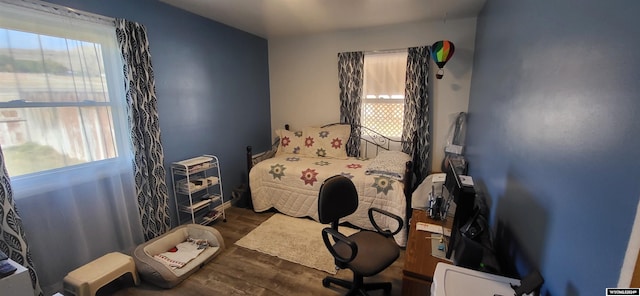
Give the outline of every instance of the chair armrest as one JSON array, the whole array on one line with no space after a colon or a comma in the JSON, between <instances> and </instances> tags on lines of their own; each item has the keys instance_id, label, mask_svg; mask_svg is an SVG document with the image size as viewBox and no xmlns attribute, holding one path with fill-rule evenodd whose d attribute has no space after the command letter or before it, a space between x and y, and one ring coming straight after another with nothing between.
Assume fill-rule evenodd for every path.
<instances>
[{"instance_id":1,"label":"chair armrest","mask_svg":"<svg viewBox=\"0 0 640 296\"><path fill-rule=\"evenodd\" d=\"M322 234L323 240L325 245L332 255L336 260L342 263L348 263L352 261L356 257L358 250L357 245L351 240L347 237L340 233L336 230L329 227L322 229ZM330 234L336 242L338 241L342 242L348 246L351 250L351 257L343 257L337 253L334 247L329 239Z\"/></svg>"},{"instance_id":2,"label":"chair armrest","mask_svg":"<svg viewBox=\"0 0 640 296\"><path fill-rule=\"evenodd\" d=\"M368 211L368 215L371 222L376 231L387 237L390 237L398 233L399 233L403 226L403 222L402 218L396 215L384 210L377 208L371 207ZM383 230L377 223L374 218L373 213L373 212L377 212L384 215L389 217L397 221L398 223L398 227L395 231Z\"/></svg>"}]
</instances>

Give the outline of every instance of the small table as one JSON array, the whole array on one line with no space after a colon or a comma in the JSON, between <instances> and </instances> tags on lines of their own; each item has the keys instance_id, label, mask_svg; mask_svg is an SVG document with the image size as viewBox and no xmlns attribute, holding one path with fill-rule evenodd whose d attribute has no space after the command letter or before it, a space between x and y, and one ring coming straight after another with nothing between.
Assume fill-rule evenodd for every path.
<instances>
[{"instance_id":1,"label":"small table","mask_svg":"<svg viewBox=\"0 0 640 296\"><path fill-rule=\"evenodd\" d=\"M139 285L140 281L136 271L135 264L132 257L116 252L112 252L94 260L70 272L64 279L64 290L74 295L82 296L83 295L95 295L100 288L123 275L130 273L133 278L135 285Z\"/></svg>"},{"instance_id":2,"label":"small table","mask_svg":"<svg viewBox=\"0 0 640 296\"><path fill-rule=\"evenodd\" d=\"M32 285L31 278L29 274L28 269L19 264L11 259L7 259L8 263L15 267L16 267L16 271L12 274L0 279L0 290L2 295L23 296L34 296L34 291Z\"/></svg>"},{"instance_id":3,"label":"small table","mask_svg":"<svg viewBox=\"0 0 640 296\"><path fill-rule=\"evenodd\" d=\"M447 229L451 229L452 217L448 218L444 221L430 219L425 210L413 209L405 255L405 261L403 271L403 276L402 295L430 295L430 288L436 266L440 262L448 263L448 261L435 257L431 255L432 245L432 238L436 233L429 232L416 229L417 223L422 222L438 225L442 225Z\"/></svg>"}]
</instances>

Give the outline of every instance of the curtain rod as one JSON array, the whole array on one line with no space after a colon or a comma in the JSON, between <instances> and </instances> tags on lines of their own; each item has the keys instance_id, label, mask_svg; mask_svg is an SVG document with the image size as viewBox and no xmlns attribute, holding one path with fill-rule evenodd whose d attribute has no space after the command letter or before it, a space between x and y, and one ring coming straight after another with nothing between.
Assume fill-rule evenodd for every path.
<instances>
[{"instance_id":1,"label":"curtain rod","mask_svg":"<svg viewBox=\"0 0 640 296\"><path fill-rule=\"evenodd\" d=\"M364 54L379 54L390 53L405 52L411 47L407 47L407 48L386 49L380 50L376 50L364 51ZM410 46L413 47L418 47L416 46Z\"/></svg>"},{"instance_id":2,"label":"curtain rod","mask_svg":"<svg viewBox=\"0 0 640 296\"><path fill-rule=\"evenodd\" d=\"M42 12L79 19L96 23L111 24L115 24L115 19L113 18L100 15L71 8L38 0L0 0L0 3L3 3L20 7L34 9Z\"/></svg>"},{"instance_id":3,"label":"curtain rod","mask_svg":"<svg viewBox=\"0 0 640 296\"><path fill-rule=\"evenodd\" d=\"M366 51L363 53L368 54L376 54L391 53L406 52L407 50L407 48L396 48L398 49L393 49L375 50Z\"/></svg>"}]
</instances>

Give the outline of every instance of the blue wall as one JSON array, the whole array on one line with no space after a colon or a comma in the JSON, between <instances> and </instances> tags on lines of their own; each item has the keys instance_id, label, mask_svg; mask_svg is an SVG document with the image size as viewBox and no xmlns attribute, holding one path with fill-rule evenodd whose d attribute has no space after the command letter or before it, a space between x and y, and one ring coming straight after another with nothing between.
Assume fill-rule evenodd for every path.
<instances>
[{"instance_id":1,"label":"blue wall","mask_svg":"<svg viewBox=\"0 0 640 296\"><path fill-rule=\"evenodd\" d=\"M232 188L246 181L245 146L252 145L257 152L269 149L271 138L267 40L153 0L49 0L49 2L105 16L123 18L143 24L147 30L155 76L161 134L165 155L165 164L170 174L169 166L172 162L204 154L215 154L220 158L225 196L230 199ZM167 183L171 192L171 177L167 176ZM173 210L173 199L170 204Z\"/></svg>"},{"instance_id":2,"label":"blue wall","mask_svg":"<svg viewBox=\"0 0 640 296\"><path fill-rule=\"evenodd\" d=\"M252 145L258 151L265 150L270 146L271 138L267 40L152 0L51 0L50 2L69 7L106 16L123 18L143 24L147 30L155 76L161 134L167 170L172 162L204 154L216 154L220 158L225 197L230 198L232 188L246 181L245 146ZM27 236L32 238L31 250L42 288L48 296L60 289L63 277L74 268L109 251L132 251L111 249L117 246L128 248L129 241L114 241L112 245L100 244L98 239L89 243L75 240L95 223L76 223L59 212L58 207L42 208L55 193L31 198L18 200L17 207L21 210ZM76 204L73 209L81 211L80 216L90 216L93 211L109 211L109 201L105 200L84 204L77 204L78 199L52 201L64 204ZM117 224L95 227L96 233L103 239L119 234ZM71 246L58 243L47 244L46 237L67 238ZM63 191L86 191L88 195L94 197L90 186L74 186ZM175 217L173 196L170 196L170 206ZM167 184L171 193L171 177L167 175ZM43 221L56 221L48 226L42 226ZM110 188L109 183L95 185ZM47 231L46 235L37 235L39 231Z\"/></svg>"},{"instance_id":3,"label":"blue wall","mask_svg":"<svg viewBox=\"0 0 640 296\"><path fill-rule=\"evenodd\" d=\"M640 2L628 0L603 1L595 0L574 1L564 0L489 0L478 19L467 138L470 173L486 194L492 210L492 221L499 249L516 259L514 270L524 275L533 267L539 268L546 280L542 291L550 295L602 295L606 287L616 287L640 195L640 117L634 116L640 109L640 58L637 53L640 46Z\"/></svg>"}]
</instances>

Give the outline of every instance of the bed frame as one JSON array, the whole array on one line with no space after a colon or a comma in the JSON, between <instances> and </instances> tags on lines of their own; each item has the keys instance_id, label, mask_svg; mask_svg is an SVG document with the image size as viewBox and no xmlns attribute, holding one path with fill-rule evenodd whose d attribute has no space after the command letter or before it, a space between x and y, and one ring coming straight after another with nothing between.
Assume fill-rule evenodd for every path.
<instances>
[{"instance_id":1,"label":"bed frame","mask_svg":"<svg viewBox=\"0 0 640 296\"><path fill-rule=\"evenodd\" d=\"M397 146L401 147L405 142L389 138L367 127L355 124L351 124L351 134L350 141L355 136L355 141L359 141L361 147L358 151L358 155L348 155L358 157L366 157L372 153L376 156L381 149L387 151ZM274 156L278 147L280 138L276 138L270 150L254 154L253 155L252 146L246 146L247 182L248 189L247 198L251 201L251 190L249 184L249 172L254 165L262 160L270 158ZM404 193L406 204L406 216L405 227L408 227L408 221L411 216L411 198L413 190L413 161L408 161L405 165L404 180L402 181L404 185ZM333 123L322 126L325 127L344 124L345 123ZM353 132L360 129L360 136ZM284 128L289 131L289 126L287 123ZM412 147L415 147L415 143L411 143Z\"/></svg>"}]
</instances>

